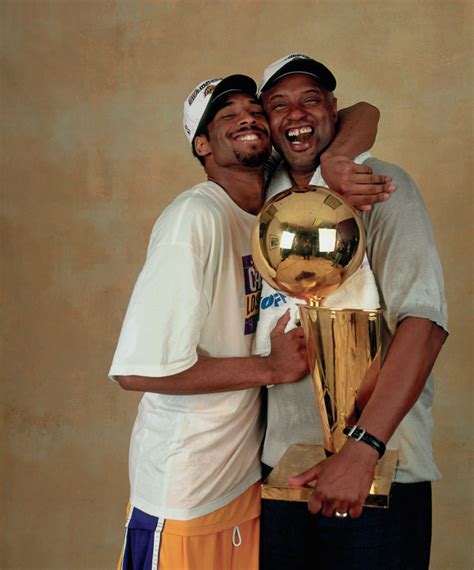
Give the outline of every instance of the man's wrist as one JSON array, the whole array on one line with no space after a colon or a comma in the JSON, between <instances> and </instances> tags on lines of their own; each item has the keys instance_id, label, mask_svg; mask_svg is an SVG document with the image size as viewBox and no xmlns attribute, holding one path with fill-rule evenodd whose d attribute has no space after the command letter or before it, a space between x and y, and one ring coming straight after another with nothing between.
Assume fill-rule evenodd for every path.
<instances>
[{"instance_id":1,"label":"man's wrist","mask_svg":"<svg viewBox=\"0 0 474 570\"><path fill-rule=\"evenodd\" d=\"M385 444L380 440L376 437L368 432L363 428L359 426L355 425L356 426L346 427L343 429L343 433L350 439L360 442L362 442L373 448L378 454L381 459L385 452L386 448Z\"/></svg>"},{"instance_id":2,"label":"man's wrist","mask_svg":"<svg viewBox=\"0 0 474 570\"><path fill-rule=\"evenodd\" d=\"M367 445L362 442L358 442L350 438L349 438L342 447L339 453L344 455L349 463L356 463L360 466L364 465L367 467L375 468L379 460L378 452L373 448Z\"/></svg>"},{"instance_id":3,"label":"man's wrist","mask_svg":"<svg viewBox=\"0 0 474 570\"><path fill-rule=\"evenodd\" d=\"M267 355L259 357L260 363L263 367L261 372L259 385L264 386L272 386L277 383L276 379L275 368L272 362L272 357L271 353Z\"/></svg>"}]
</instances>

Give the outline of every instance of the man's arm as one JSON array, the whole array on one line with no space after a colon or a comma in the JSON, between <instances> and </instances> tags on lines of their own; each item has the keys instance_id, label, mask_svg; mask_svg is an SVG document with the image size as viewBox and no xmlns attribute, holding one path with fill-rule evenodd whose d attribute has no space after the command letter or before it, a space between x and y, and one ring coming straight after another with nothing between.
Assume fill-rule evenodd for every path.
<instances>
[{"instance_id":1,"label":"man's arm","mask_svg":"<svg viewBox=\"0 0 474 570\"><path fill-rule=\"evenodd\" d=\"M271 334L271 354L265 357L254 356L250 357L218 358L199 356L198 361L190 368L180 373L164 377L126 376L117 376L116 378L122 388L128 390L168 394L185 395L237 390L260 387L265 385L287 383L299 380L308 373L308 368L305 343L302 329L298 327L285 334L284 331L291 314L287 310L277 323Z\"/></svg>"},{"instance_id":2,"label":"man's arm","mask_svg":"<svg viewBox=\"0 0 474 570\"><path fill-rule=\"evenodd\" d=\"M365 102L360 102L338 112L337 129L336 136L332 143L323 154L322 158L328 158L335 155L342 155L348 158L352 159L361 153L370 149L375 143L380 115L379 110L374 106Z\"/></svg>"},{"instance_id":3,"label":"man's arm","mask_svg":"<svg viewBox=\"0 0 474 570\"><path fill-rule=\"evenodd\" d=\"M447 332L431 321L423 318L408 317L399 324L391 343L374 390L358 422L369 433L386 443L390 438L399 424L421 394L427 378L447 336ZM369 492L378 458L378 452L366 444L349 439L339 453L315 466L301 475L291 478L290 482L295 485L302 485L318 479L308 505L311 512L332 516L335 510L349 513L352 518L358 518L362 512L362 505Z\"/></svg>"},{"instance_id":4,"label":"man's arm","mask_svg":"<svg viewBox=\"0 0 474 570\"><path fill-rule=\"evenodd\" d=\"M371 168L364 164L357 164L353 162L354 158L363 152L369 150L374 144L377 132L377 127L380 114L377 108L365 102L361 102L338 112L337 133L331 144L320 157L321 171L323 178L331 189L337 192L347 199L351 205L362 210L370 210L373 203L386 201L395 188L389 176L374 175Z\"/></svg>"}]
</instances>

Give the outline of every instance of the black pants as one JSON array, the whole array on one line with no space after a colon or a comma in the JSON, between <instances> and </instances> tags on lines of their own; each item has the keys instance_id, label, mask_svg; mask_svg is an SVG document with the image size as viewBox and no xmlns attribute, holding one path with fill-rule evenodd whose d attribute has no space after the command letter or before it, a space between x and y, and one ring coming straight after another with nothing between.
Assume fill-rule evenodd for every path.
<instances>
[{"instance_id":1,"label":"black pants","mask_svg":"<svg viewBox=\"0 0 474 570\"><path fill-rule=\"evenodd\" d=\"M393 484L389 509L364 508L362 516L358 519L327 518L321 515L312 515L307 509L307 503L266 500L262 500L260 558L262 570L342 570L427 570L429 565L431 538L431 482L408 484ZM264 466L264 476L271 470Z\"/></svg>"}]
</instances>

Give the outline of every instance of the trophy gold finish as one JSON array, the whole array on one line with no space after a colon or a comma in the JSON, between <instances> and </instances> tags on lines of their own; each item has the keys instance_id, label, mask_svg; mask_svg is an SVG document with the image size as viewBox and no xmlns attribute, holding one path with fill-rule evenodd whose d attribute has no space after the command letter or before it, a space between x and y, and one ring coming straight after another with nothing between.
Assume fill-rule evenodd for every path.
<instances>
[{"instance_id":1,"label":"trophy gold finish","mask_svg":"<svg viewBox=\"0 0 474 570\"><path fill-rule=\"evenodd\" d=\"M303 471L341 449L346 440L343 429L356 424L358 415L374 388L380 367L380 310L340 309L320 306L322 300L339 288L361 265L365 250L365 230L354 209L337 195L324 187L294 187L281 193L264 205L258 217L252 236L253 260L263 279L275 289L307 302L300 306L300 316L307 346L313 384L323 432L323 446L302 443L291 445L262 486L262 496L269 499L307 501L312 487L289 487L288 477ZM398 456L396 451L388 450L378 463L373 483L365 505L387 507Z\"/></svg>"}]
</instances>

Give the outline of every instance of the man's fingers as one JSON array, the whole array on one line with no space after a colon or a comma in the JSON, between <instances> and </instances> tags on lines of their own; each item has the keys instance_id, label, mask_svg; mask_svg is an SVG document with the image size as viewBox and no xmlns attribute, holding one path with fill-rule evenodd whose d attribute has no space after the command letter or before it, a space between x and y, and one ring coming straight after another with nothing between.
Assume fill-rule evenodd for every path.
<instances>
[{"instance_id":1,"label":"man's fingers","mask_svg":"<svg viewBox=\"0 0 474 570\"><path fill-rule=\"evenodd\" d=\"M373 171L372 168L365 164L359 164L352 162L348 162L348 165L350 165L352 171L358 173L363 173L372 174Z\"/></svg>"},{"instance_id":2,"label":"man's fingers","mask_svg":"<svg viewBox=\"0 0 474 570\"><path fill-rule=\"evenodd\" d=\"M316 492L313 492L310 497L308 501L308 510L313 514L317 514L320 512L323 505L320 495Z\"/></svg>"},{"instance_id":3,"label":"man's fingers","mask_svg":"<svg viewBox=\"0 0 474 570\"><path fill-rule=\"evenodd\" d=\"M383 193L368 195L353 195L347 198L347 199L351 205L358 208L361 206L365 206L373 204L380 202L385 202L390 198L390 194L383 192Z\"/></svg>"},{"instance_id":4,"label":"man's fingers","mask_svg":"<svg viewBox=\"0 0 474 570\"><path fill-rule=\"evenodd\" d=\"M342 156L335 156L328 160L322 161L323 169L326 165L331 164L337 165L340 171L351 172L372 173L373 171L371 167L364 163L359 164L352 161L346 157L341 155Z\"/></svg>"},{"instance_id":5,"label":"man's fingers","mask_svg":"<svg viewBox=\"0 0 474 570\"><path fill-rule=\"evenodd\" d=\"M329 500L323 502L321 514L326 517L347 518L349 509L349 505L346 501L334 500Z\"/></svg>"},{"instance_id":6,"label":"man's fingers","mask_svg":"<svg viewBox=\"0 0 474 570\"><path fill-rule=\"evenodd\" d=\"M314 514L320 513L326 517L334 517L340 519L344 519L348 517L355 519L361 517L363 510L363 504L350 505L347 501L333 500L325 500L323 496L315 488L308 502L308 509Z\"/></svg>"},{"instance_id":7,"label":"man's fingers","mask_svg":"<svg viewBox=\"0 0 474 570\"><path fill-rule=\"evenodd\" d=\"M327 501L322 504L321 513L322 515L326 517L330 517L334 516L335 512L335 502L333 501Z\"/></svg>"},{"instance_id":8,"label":"man's fingers","mask_svg":"<svg viewBox=\"0 0 474 570\"><path fill-rule=\"evenodd\" d=\"M355 519L361 517L363 510L363 505L359 504L349 507L349 503L334 500L332 501L324 501L322 497L317 490L315 490L308 501L308 509L313 514L321 513L324 517L334 517L342 520L348 517Z\"/></svg>"},{"instance_id":9,"label":"man's fingers","mask_svg":"<svg viewBox=\"0 0 474 570\"><path fill-rule=\"evenodd\" d=\"M373 183L368 179L363 182L360 180L348 182L341 186L341 192L344 197L348 199L355 195L370 195L384 193L392 194L397 188L392 184L381 183L379 184Z\"/></svg>"},{"instance_id":10,"label":"man's fingers","mask_svg":"<svg viewBox=\"0 0 474 570\"><path fill-rule=\"evenodd\" d=\"M284 334L285 330L286 327L290 319L290 311L291 310L287 309L284 314L280 317L272 331L270 335L272 337L276 335Z\"/></svg>"},{"instance_id":11,"label":"man's fingers","mask_svg":"<svg viewBox=\"0 0 474 570\"><path fill-rule=\"evenodd\" d=\"M289 336L294 337L300 339L304 339L304 332L302 327L300 326L298 326L287 333Z\"/></svg>"},{"instance_id":12,"label":"man's fingers","mask_svg":"<svg viewBox=\"0 0 474 570\"><path fill-rule=\"evenodd\" d=\"M303 486L308 483L317 479L319 472L319 465L315 465L306 471L297 475L288 478L290 485L297 486Z\"/></svg>"},{"instance_id":13,"label":"man's fingers","mask_svg":"<svg viewBox=\"0 0 474 570\"><path fill-rule=\"evenodd\" d=\"M395 189L395 185L390 180L386 180L387 177L378 175L359 173L354 173L351 175L346 177L346 182L352 185L361 184L374 185L379 188L388 187Z\"/></svg>"},{"instance_id":14,"label":"man's fingers","mask_svg":"<svg viewBox=\"0 0 474 570\"><path fill-rule=\"evenodd\" d=\"M363 505L359 504L359 505L354 506L349 509L348 513L350 517L350 518L355 519L360 517L363 511Z\"/></svg>"},{"instance_id":15,"label":"man's fingers","mask_svg":"<svg viewBox=\"0 0 474 570\"><path fill-rule=\"evenodd\" d=\"M365 183L358 182L346 186L347 190L347 197L351 197L353 195L375 195L383 193L391 194L395 189L395 187L382 184L374 184L369 182Z\"/></svg>"}]
</instances>

